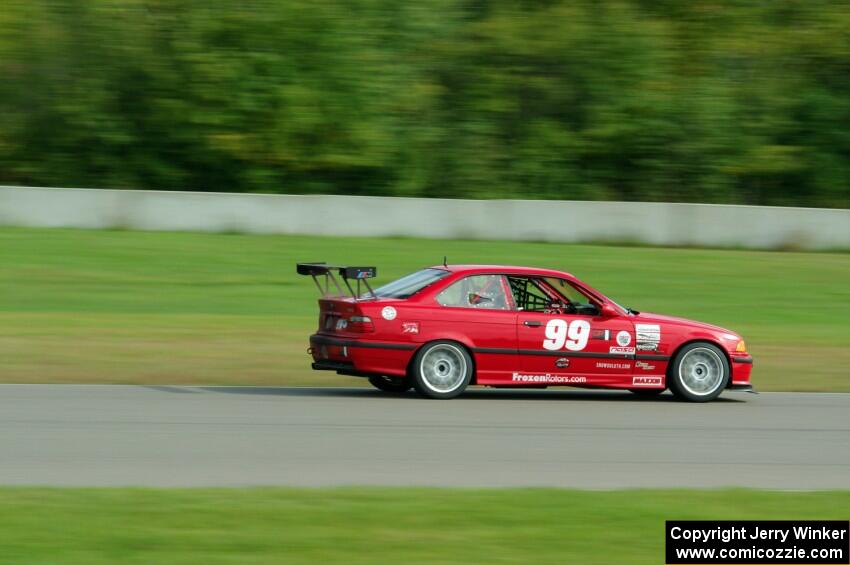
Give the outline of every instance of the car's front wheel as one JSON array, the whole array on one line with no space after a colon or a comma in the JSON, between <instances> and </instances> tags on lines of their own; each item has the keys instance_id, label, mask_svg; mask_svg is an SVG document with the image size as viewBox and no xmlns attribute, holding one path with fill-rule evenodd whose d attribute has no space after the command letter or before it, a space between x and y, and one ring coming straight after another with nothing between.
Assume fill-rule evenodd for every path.
<instances>
[{"instance_id":1,"label":"car's front wheel","mask_svg":"<svg viewBox=\"0 0 850 565\"><path fill-rule=\"evenodd\" d=\"M408 391L412 386L410 379L406 377L392 377L380 375L371 375L368 380L375 388L383 391L393 393L402 393Z\"/></svg>"},{"instance_id":2,"label":"car's front wheel","mask_svg":"<svg viewBox=\"0 0 850 565\"><path fill-rule=\"evenodd\" d=\"M454 342L446 341L437 341L426 344L418 351L413 361L411 369L414 387L419 394L428 398L443 399L453 398L461 394L466 388L471 380L473 371L473 365L471 357L464 347Z\"/></svg>"},{"instance_id":3,"label":"car's front wheel","mask_svg":"<svg viewBox=\"0 0 850 565\"><path fill-rule=\"evenodd\" d=\"M686 346L677 353L668 371L668 386L675 396L681 399L693 402L705 402L710 401L718 397L727 385L730 377L730 369L728 361L722 351L715 345L705 342L696 342Z\"/></svg>"}]
</instances>

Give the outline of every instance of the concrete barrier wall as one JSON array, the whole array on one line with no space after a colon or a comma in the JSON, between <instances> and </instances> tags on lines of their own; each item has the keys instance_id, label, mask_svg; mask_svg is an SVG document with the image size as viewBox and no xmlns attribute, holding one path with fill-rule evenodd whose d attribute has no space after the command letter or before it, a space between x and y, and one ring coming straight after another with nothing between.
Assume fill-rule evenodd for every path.
<instances>
[{"instance_id":1,"label":"concrete barrier wall","mask_svg":"<svg viewBox=\"0 0 850 565\"><path fill-rule=\"evenodd\" d=\"M33 227L116 228L147 230L230 232L292 234L524 240L563 242L625 241L661 245L732 246L751 248L782 248L821 249L850 248L850 210L669 203L503 200L492 201L319 195L278 195L15 187L0 187L0 225Z\"/></svg>"}]
</instances>

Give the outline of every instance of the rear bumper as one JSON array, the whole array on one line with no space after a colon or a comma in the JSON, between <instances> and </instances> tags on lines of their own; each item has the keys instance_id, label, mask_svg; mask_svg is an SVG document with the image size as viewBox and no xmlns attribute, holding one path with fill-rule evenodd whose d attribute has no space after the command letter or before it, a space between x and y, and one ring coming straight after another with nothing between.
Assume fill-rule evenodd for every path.
<instances>
[{"instance_id":1,"label":"rear bumper","mask_svg":"<svg viewBox=\"0 0 850 565\"><path fill-rule=\"evenodd\" d=\"M349 370L352 371L354 370L354 366L352 363L348 363L331 361L321 361L317 362L313 362L310 367L314 370L343 371Z\"/></svg>"},{"instance_id":2,"label":"rear bumper","mask_svg":"<svg viewBox=\"0 0 850 565\"><path fill-rule=\"evenodd\" d=\"M356 376L383 375L406 376L407 366L418 345L410 343L384 342L353 338L341 338L325 335L315 334L310 336L310 353L313 359L312 369L317 370L333 370L340 374Z\"/></svg>"},{"instance_id":3,"label":"rear bumper","mask_svg":"<svg viewBox=\"0 0 850 565\"><path fill-rule=\"evenodd\" d=\"M318 334L312 334L310 338L311 347L324 345L338 347L348 347L368 349L403 350L415 350L418 345L410 343L403 343L376 341L363 339L349 338L340 338Z\"/></svg>"},{"instance_id":4,"label":"rear bumper","mask_svg":"<svg viewBox=\"0 0 850 565\"><path fill-rule=\"evenodd\" d=\"M364 373L357 370L352 363L329 361L321 361L319 362L314 362L310 365L313 370L326 371L335 371L337 374L351 376L365 377L369 376L369 373Z\"/></svg>"}]
</instances>

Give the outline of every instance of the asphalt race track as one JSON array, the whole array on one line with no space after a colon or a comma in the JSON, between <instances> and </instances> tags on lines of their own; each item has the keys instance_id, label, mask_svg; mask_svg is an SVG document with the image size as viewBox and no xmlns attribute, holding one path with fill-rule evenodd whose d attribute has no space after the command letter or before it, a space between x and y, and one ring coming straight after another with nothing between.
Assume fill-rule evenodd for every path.
<instances>
[{"instance_id":1,"label":"asphalt race track","mask_svg":"<svg viewBox=\"0 0 850 565\"><path fill-rule=\"evenodd\" d=\"M554 486L587 488L740 486L786 489L850 488L850 394L728 393L714 403L698 405L675 402L669 395L647 400L626 393L554 389L535 391L472 389L462 398L449 401L422 400L413 394L393 396L370 389L44 385L0 385L0 484L201 486L216 485L293 485L306 486L360 484L458 486Z\"/></svg>"}]
</instances>

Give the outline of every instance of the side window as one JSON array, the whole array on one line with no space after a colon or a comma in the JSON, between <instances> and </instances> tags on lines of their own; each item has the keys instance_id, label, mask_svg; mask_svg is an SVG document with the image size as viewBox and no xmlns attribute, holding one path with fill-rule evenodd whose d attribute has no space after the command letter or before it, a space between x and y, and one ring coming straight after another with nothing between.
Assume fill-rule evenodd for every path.
<instances>
[{"instance_id":1,"label":"side window","mask_svg":"<svg viewBox=\"0 0 850 565\"><path fill-rule=\"evenodd\" d=\"M584 294L565 280L551 277L531 278L509 276L508 278L515 303L518 310L554 314L567 314L598 315L598 309Z\"/></svg>"},{"instance_id":2,"label":"side window","mask_svg":"<svg viewBox=\"0 0 850 565\"><path fill-rule=\"evenodd\" d=\"M517 309L532 312L545 312L552 300L532 279L521 277L509 277L508 278L513 296Z\"/></svg>"},{"instance_id":3,"label":"side window","mask_svg":"<svg viewBox=\"0 0 850 565\"><path fill-rule=\"evenodd\" d=\"M451 285L437 296L437 302L443 306L501 310L510 309L501 275L475 275L460 280Z\"/></svg>"},{"instance_id":4,"label":"side window","mask_svg":"<svg viewBox=\"0 0 850 565\"><path fill-rule=\"evenodd\" d=\"M574 313L584 315L599 315L598 307L594 304L590 297L586 295L567 281L563 279L555 278L545 278L546 283L553 289L567 300L568 309L566 313Z\"/></svg>"},{"instance_id":5,"label":"side window","mask_svg":"<svg viewBox=\"0 0 850 565\"><path fill-rule=\"evenodd\" d=\"M561 295L567 299L570 303L578 305L590 304L588 297L583 294L563 279L546 277L544 280Z\"/></svg>"}]
</instances>

